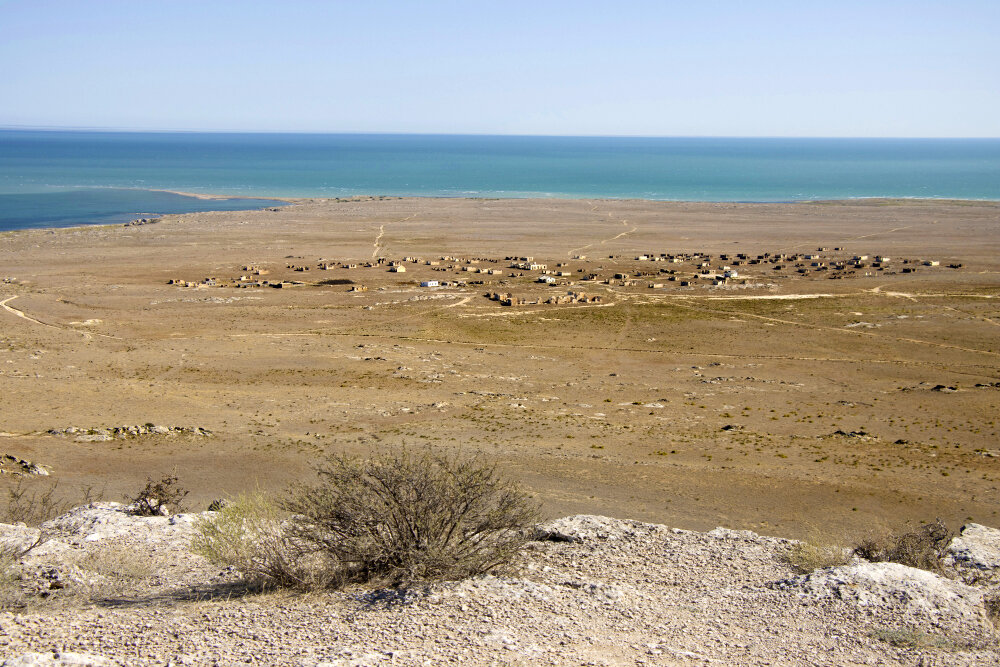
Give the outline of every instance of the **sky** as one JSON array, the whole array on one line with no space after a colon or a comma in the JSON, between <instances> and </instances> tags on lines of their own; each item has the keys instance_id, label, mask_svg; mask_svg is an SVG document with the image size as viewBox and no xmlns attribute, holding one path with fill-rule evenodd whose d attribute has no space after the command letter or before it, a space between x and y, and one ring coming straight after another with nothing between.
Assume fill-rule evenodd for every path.
<instances>
[{"instance_id":1,"label":"sky","mask_svg":"<svg viewBox=\"0 0 1000 667\"><path fill-rule=\"evenodd\" d=\"M1000 137L1000 0L903 1L653 0L533 0L363 0L194 0L0 0L0 127L34 127L163 130L673 136Z\"/></svg>"}]
</instances>

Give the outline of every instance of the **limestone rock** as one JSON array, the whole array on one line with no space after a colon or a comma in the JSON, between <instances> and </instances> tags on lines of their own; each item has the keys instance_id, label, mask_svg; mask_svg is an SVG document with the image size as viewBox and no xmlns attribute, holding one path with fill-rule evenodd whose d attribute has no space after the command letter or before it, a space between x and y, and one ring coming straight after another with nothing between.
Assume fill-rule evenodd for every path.
<instances>
[{"instance_id":1,"label":"limestone rock","mask_svg":"<svg viewBox=\"0 0 1000 667\"><path fill-rule=\"evenodd\" d=\"M604 539L617 539L647 533L651 528L655 530L667 528L660 526L656 526L635 521L621 520L595 515L576 515L540 524L535 527L535 540L574 542L585 540Z\"/></svg>"},{"instance_id":2,"label":"limestone rock","mask_svg":"<svg viewBox=\"0 0 1000 667\"><path fill-rule=\"evenodd\" d=\"M954 568L967 583L994 582L1000 581L1000 530L978 524L971 523L963 526L960 536L954 538L947 548L946 564Z\"/></svg>"},{"instance_id":3,"label":"limestone rock","mask_svg":"<svg viewBox=\"0 0 1000 667\"><path fill-rule=\"evenodd\" d=\"M928 571L888 562L862 562L839 567L822 569L796 578L775 583L775 588L788 591L810 600L834 599L847 601L876 613L883 610L898 611L916 621L928 623L936 627L955 628L966 626L989 627L982 610L982 592L961 582L951 580Z\"/></svg>"},{"instance_id":4,"label":"limestone rock","mask_svg":"<svg viewBox=\"0 0 1000 667\"><path fill-rule=\"evenodd\" d=\"M150 542L172 541L189 536L199 515L195 514L180 514L169 516L136 516L131 511L131 506L115 502L98 502L76 508L65 514L41 525L43 531L55 535L81 538L88 541L97 541L125 536L141 537Z\"/></svg>"},{"instance_id":5,"label":"limestone rock","mask_svg":"<svg viewBox=\"0 0 1000 667\"><path fill-rule=\"evenodd\" d=\"M9 548L18 551L22 551L26 549L36 542L41 537L41 531L37 529L27 527L23 524L6 524L0 523L0 549Z\"/></svg>"}]
</instances>

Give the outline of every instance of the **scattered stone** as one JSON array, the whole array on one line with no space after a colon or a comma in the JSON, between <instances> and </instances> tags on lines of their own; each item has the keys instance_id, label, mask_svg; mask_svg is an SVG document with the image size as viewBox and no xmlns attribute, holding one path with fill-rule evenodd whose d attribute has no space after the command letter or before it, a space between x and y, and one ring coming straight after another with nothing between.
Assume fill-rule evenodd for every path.
<instances>
[{"instance_id":1,"label":"scattered stone","mask_svg":"<svg viewBox=\"0 0 1000 667\"><path fill-rule=\"evenodd\" d=\"M122 224L124 227L139 226L158 223L163 219L160 218L138 218Z\"/></svg>"},{"instance_id":2,"label":"scattered stone","mask_svg":"<svg viewBox=\"0 0 1000 667\"><path fill-rule=\"evenodd\" d=\"M48 476L49 472L43 466L24 459L19 458L9 454L2 454L0 457L0 473L5 473L19 475L33 475Z\"/></svg>"},{"instance_id":3,"label":"scattered stone","mask_svg":"<svg viewBox=\"0 0 1000 667\"><path fill-rule=\"evenodd\" d=\"M71 426L63 429L49 429L48 434L56 436L63 436L72 435L77 442L98 442L133 438L150 435L191 435L201 437L212 437L213 433L209 430L201 427L164 426L147 423L142 425L128 425L99 428L84 428Z\"/></svg>"},{"instance_id":4,"label":"scattered stone","mask_svg":"<svg viewBox=\"0 0 1000 667\"><path fill-rule=\"evenodd\" d=\"M97 656L79 653L66 652L36 653L26 653L16 657L6 659L3 663L0 663L0 667L118 667L119 663Z\"/></svg>"},{"instance_id":5,"label":"scattered stone","mask_svg":"<svg viewBox=\"0 0 1000 667\"><path fill-rule=\"evenodd\" d=\"M871 435L865 431L861 430L857 431L846 431L839 429L835 431L833 435L853 438L866 439L874 439Z\"/></svg>"},{"instance_id":6,"label":"scattered stone","mask_svg":"<svg viewBox=\"0 0 1000 667\"><path fill-rule=\"evenodd\" d=\"M222 498L224 499L216 499L210 502L207 508L207 511L212 512L216 512L220 511L230 504L229 500Z\"/></svg>"}]
</instances>

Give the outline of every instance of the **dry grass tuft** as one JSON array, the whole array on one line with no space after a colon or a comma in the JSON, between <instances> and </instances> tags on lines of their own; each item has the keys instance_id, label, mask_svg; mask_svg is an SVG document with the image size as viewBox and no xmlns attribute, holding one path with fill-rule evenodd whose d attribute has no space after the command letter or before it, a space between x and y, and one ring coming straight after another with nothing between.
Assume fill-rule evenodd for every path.
<instances>
[{"instance_id":1,"label":"dry grass tuft","mask_svg":"<svg viewBox=\"0 0 1000 667\"><path fill-rule=\"evenodd\" d=\"M810 539L808 540L794 543L784 556L785 562L795 571L800 574L807 574L819 569L842 566L848 564L851 559L851 551L842 547Z\"/></svg>"},{"instance_id":2,"label":"dry grass tuft","mask_svg":"<svg viewBox=\"0 0 1000 667\"><path fill-rule=\"evenodd\" d=\"M872 637L896 647L917 650L937 649L947 651L957 651L966 648L949 639L906 628L880 628L871 632Z\"/></svg>"},{"instance_id":3,"label":"dry grass tuft","mask_svg":"<svg viewBox=\"0 0 1000 667\"><path fill-rule=\"evenodd\" d=\"M107 545L90 551L76 563L79 568L108 578L129 581L142 580L152 578L156 571L155 564L150 554L120 545Z\"/></svg>"},{"instance_id":4,"label":"dry grass tuft","mask_svg":"<svg viewBox=\"0 0 1000 667\"><path fill-rule=\"evenodd\" d=\"M193 551L216 564L233 567L252 583L267 587L271 586L288 587L307 590L327 587L332 578L332 567L313 547L288 532L288 515L260 492L240 496L222 506L215 517L199 521L191 546Z\"/></svg>"}]
</instances>

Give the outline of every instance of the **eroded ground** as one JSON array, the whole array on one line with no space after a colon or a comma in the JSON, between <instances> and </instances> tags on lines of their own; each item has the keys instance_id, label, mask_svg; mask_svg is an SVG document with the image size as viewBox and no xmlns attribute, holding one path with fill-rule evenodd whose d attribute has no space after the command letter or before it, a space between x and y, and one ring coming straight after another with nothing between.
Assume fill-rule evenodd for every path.
<instances>
[{"instance_id":1,"label":"eroded ground","mask_svg":"<svg viewBox=\"0 0 1000 667\"><path fill-rule=\"evenodd\" d=\"M300 202L276 211L190 214L143 226L24 231L0 234L0 441L0 454L46 466L50 477L24 476L26 484L97 485L113 500L174 469L195 504L256 485L272 489L305 477L325 451L365 452L381 444L429 444L492 455L540 496L547 515L604 514L697 529L723 525L785 536L846 535L931 517L997 525L1000 508L1000 369L1000 206L991 203L867 202L764 205L607 201L370 199ZM115 433L99 429L145 424L212 431L210 437L190 431ZM487 294L511 295L513 306L489 299ZM546 269L511 268L516 263L544 264ZM389 272L389 262L402 262L406 273ZM738 275L721 281L726 265Z\"/></svg>"}]
</instances>

